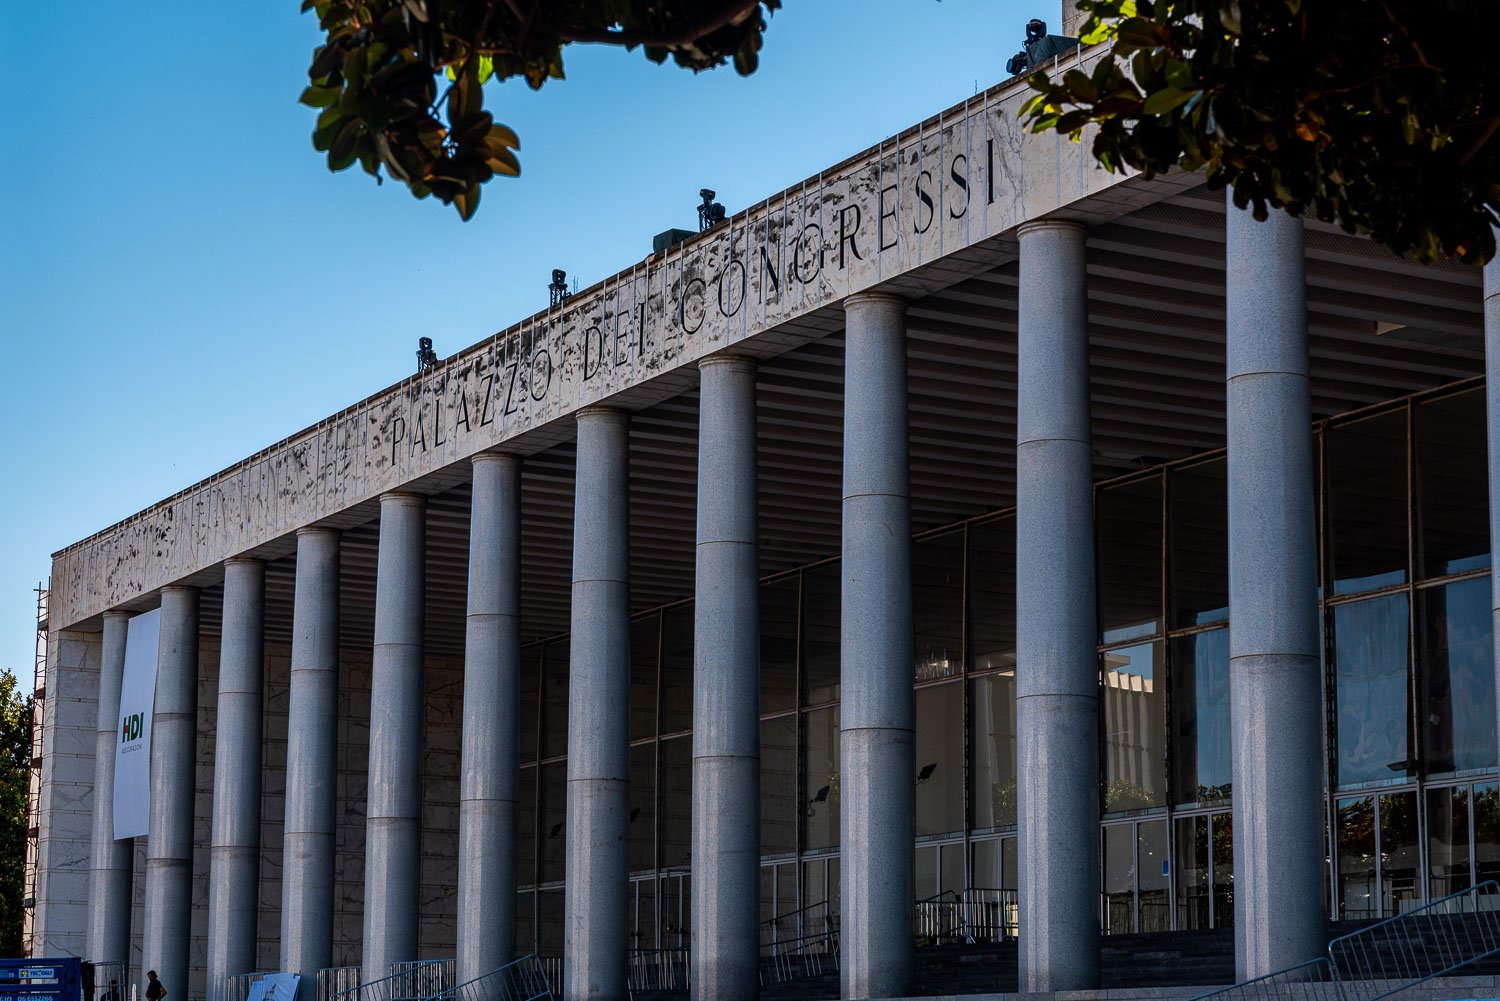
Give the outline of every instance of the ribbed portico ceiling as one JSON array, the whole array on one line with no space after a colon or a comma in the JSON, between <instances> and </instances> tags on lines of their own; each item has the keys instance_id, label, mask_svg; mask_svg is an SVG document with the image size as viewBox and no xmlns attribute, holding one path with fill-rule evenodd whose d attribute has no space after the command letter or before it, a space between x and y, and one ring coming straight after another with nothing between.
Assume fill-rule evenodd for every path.
<instances>
[{"instance_id":1,"label":"ribbed portico ceiling","mask_svg":"<svg viewBox=\"0 0 1500 1001\"><path fill-rule=\"evenodd\" d=\"M1224 216L1222 195L1196 189L1092 228L1088 242L1092 407L1097 476L1103 478L1224 445ZM1310 224L1306 239L1314 414L1322 418L1482 373L1482 322L1478 270L1456 265L1419 266L1322 224ZM909 325L913 526L918 531L1014 504L1017 268L1012 262L912 302ZM768 574L838 553L842 398L842 314L829 310L814 319L831 333L761 364L759 422L762 571ZM631 440L632 604L641 609L692 596L698 394L691 390L634 415ZM527 459L523 485L523 636L530 640L567 631L572 538L573 445L565 442ZM460 468L447 489L431 498L428 528L428 646L434 653L461 653L466 590L469 493ZM370 519L347 530L343 550L343 640L347 646L367 646L372 638L377 523ZM267 572L270 638L290 638L292 557L276 559ZM204 594L205 632L217 632L218 587ZM1377 324L1400 327L1377 335Z\"/></svg>"}]
</instances>

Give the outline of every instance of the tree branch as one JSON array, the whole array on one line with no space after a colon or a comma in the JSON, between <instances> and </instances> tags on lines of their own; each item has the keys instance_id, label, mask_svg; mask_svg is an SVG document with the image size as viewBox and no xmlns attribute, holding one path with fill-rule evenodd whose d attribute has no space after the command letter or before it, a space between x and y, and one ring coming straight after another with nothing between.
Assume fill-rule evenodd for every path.
<instances>
[{"instance_id":1,"label":"tree branch","mask_svg":"<svg viewBox=\"0 0 1500 1001\"><path fill-rule=\"evenodd\" d=\"M760 0L728 0L720 9L694 22L690 22L674 29L654 32L636 29L615 31L594 29L585 26L544 24L538 25L564 42L594 42L629 46L644 45L678 47L690 44L731 24L738 24L755 12L760 6Z\"/></svg>"}]
</instances>

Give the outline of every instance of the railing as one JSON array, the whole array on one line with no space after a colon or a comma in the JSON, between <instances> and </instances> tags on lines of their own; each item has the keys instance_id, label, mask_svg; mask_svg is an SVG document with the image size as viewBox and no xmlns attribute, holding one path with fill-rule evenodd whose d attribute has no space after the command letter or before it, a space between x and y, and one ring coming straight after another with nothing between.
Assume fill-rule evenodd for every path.
<instances>
[{"instance_id":1,"label":"railing","mask_svg":"<svg viewBox=\"0 0 1500 1001\"><path fill-rule=\"evenodd\" d=\"M562 955L542 955L538 957L547 980L553 993L561 996L563 989L563 981L564 961Z\"/></svg>"},{"instance_id":2,"label":"railing","mask_svg":"<svg viewBox=\"0 0 1500 1001\"><path fill-rule=\"evenodd\" d=\"M1393 981L1399 983L1373 993L1358 992L1358 1001L1376 1001L1421 983L1451 973L1472 962L1500 953L1500 884L1491 880L1330 941L1327 951L1337 979L1347 985L1353 981ZM1346 1001L1355 1001L1355 995L1346 990Z\"/></svg>"},{"instance_id":3,"label":"railing","mask_svg":"<svg viewBox=\"0 0 1500 1001\"><path fill-rule=\"evenodd\" d=\"M967 937L964 926L963 900L960 894L954 891L947 891L916 902L914 908L913 932L919 943L939 944L945 941L965 941Z\"/></svg>"},{"instance_id":4,"label":"railing","mask_svg":"<svg viewBox=\"0 0 1500 1001\"><path fill-rule=\"evenodd\" d=\"M241 974L230 975L226 976L226 986L225 1001L248 1001L249 995L254 983L261 981L268 974L264 972L253 972Z\"/></svg>"},{"instance_id":5,"label":"railing","mask_svg":"<svg viewBox=\"0 0 1500 1001\"><path fill-rule=\"evenodd\" d=\"M825 901L782 914L762 922L760 926L760 981L763 986L839 970L839 943L838 916Z\"/></svg>"},{"instance_id":6,"label":"railing","mask_svg":"<svg viewBox=\"0 0 1500 1001\"><path fill-rule=\"evenodd\" d=\"M799 941L837 926L838 915L830 911L828 902L824 901L781 914L760 923L760 947L763 954L784 942Z\"/></svg>"},{"instance_id":7,"label":"railing","mask_svg":"<svg viewBox=\"0 0 1500 1001\"><path fill-rule=\"evenodd\" d=\"M661 949L631 949L628 955L627 968L627 989L633 995L638 992L665 991L683 991L689 989L690 953L687 947Z\"/></svg>"},{"instance_id":8,"label":"railing","mask_svg":"<svg viewBox=\"0 0 1500 1001\"><path fill-rule=\"evenodd\" d=\"M961 892L950 891L916 902L913 932L919 942L938 944L945 942L997 942L1016 937L1019 923L1016 891L993 888L971 888Z\"/></svg>"},{"instance_id":9,"label":"railing","mask_svg":"<svg viewBox=\"0 0 1500 1001\"><path fill-rule=\"evenodd\" d=\"M358 984L333 994L331 1001L419 1001L440 996L454 989L456 960L452 959L439 959L398 963L392 965L392 973L388 976L366 984Z\"/></svg>"},{"instance_id":10,"label":"railing","mask_svg":"<svg viewBox=\"0 0 1500 1001\"><path fill-rule=\"evenodd\" d=\"M125 1001L129 990L126 980L126 965L124 960L95 962L91 964L93 992L91 996L85 997L84 1001Z\"/></svg>"},{"instance_id":11,"label":"railing","mask_svg":"<svg viewBox=\"0 0 1500 1001\"><path fill-rule=\"evenodd\" d=\"M342 966L322 969L317 972L317 1001L332 1001L337 995L344 994L358 987L361 970L359 966Z\"/></svg>"},{"instance_id":12,"label":"railing","mask_svg":"<svg viewBox=\"0 0 1500 1001\"><path fill-rule=\"evenodd\" d=\"M425 997L420 1001L537 1001L542 998L548 1001L554 997L553 989L542 961L535 955L529 955L459 985L450 984L434 994Z\"/></svg>"},{"instance_id":13,"label":"railing","mask_svg":"<svg viewBox=\"0 0 1500 1001\"><path fill-rule=\"evenodd\" d=\"M1500 953L1500 884L1491 880L1330 941L1325 957L1198 996L1192 1001L1260 1001L1295 997L1299 1001L1379 1001L1438 977L1448 975L1475 961Z\"/></svg>"}]
</instances>

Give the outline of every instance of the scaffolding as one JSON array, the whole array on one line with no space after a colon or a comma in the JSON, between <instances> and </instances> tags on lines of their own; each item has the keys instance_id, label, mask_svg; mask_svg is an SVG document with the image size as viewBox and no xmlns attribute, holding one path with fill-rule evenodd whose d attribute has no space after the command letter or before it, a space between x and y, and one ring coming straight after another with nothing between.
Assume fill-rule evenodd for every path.
<instances>
[{"instance_id":1,"label":"scaffolding","mask_svg":"<svg viewBox=\"0 0 1500 1001\"><path fill-rule=\"evenodd\" d=\"M27 831L23 900L23 957L32 958L38 870L40 806L41 794L48 636L48 587L39 583L35 590L37 595L37 626L34 669L34 695L32 716L30 770L26 817Z\"/></svg>"}]
</instances>

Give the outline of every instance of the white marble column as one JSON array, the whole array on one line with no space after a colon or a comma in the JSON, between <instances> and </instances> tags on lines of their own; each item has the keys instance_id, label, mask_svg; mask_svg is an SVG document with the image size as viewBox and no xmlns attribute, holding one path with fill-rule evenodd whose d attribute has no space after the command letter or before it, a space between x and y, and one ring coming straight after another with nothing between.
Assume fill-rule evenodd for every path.
<instances>
[{"instance_id":1,"label":"white marble column","mask_svg":"<svg viewBox=\"0 0 1500 1001\"><path fill-rule=\"evenodd\" d=\"M129 961L133 874L134 838L114 839L113 798L116 747L121 734L120 704L129 613L112 611L103 614L103 637L99 686L94 787L94 808L91 875L86 946L86 959L95 962Z\"/></svg>"},{"instance_id":2,"label":"white marble column","mask_svg":"<svg viewBox=\"0 0 1500 1001\"><path fill-rule=\"evenodd\" d=\"M514 959L516 822L518 804L520 520L521 458L514 456L483 452L473 458L468 598L464 674L458 864L457 982L466 983Z\"/></svg>"},{"instance_id":3,"label":"white marble column","mask_svg":"<svg viewBox=\"0 0 1500 1001\"><path fill-rule=\"evenodd\" d=\"M288 736L282 864L281 970L301 974L298 995L301 1001L314 1001L317 971L332 965L334 906L334 846L337 800L337 734L338 714L340 534L336 529L314 526L298 530L297 538L288 711Z\"/></svg>"},{"instance_id":4,"label":"white marble column","mask_svg":"<svg viewBox=\"0 0 1500 1001\"><path fill-rule=\"evenodd\" d=\"M141 984L146 969L155 969L169 991L187 996L188 986L192 894L198 664L199 592L194 587L172 586L162 588L158 664L152 725L149 817L142 934L143 966Z\"/></svg>"},{"instance_id":5,"label":"white marble column","mask_svg":"<svg viewBox=\"0 0 1500 1001\"><path fill-rule=\"evenodd\" d=\"M226 1001L226 977L254 971L255 967L259 892L264 652L264 563L258 559L229 559L225 570L215 743L209 891L206 993L209 1001Z\"/></svg>"},{"instance_id":6,"label":"white marble column","mask_svg":"<svg viewBox=\"0 0 1500 1001\"><path fill-rule=\"evenodd\" d=\"M1085 247L1085 229L1076 223L1046 220L1020 227L1017 423L1017 742L1019 905L1019 989L1023 992L1093 989L1098 986L1099 892L1099 691L1096 623Z\"/></svg>"},{"instance_id":7,"label":"white marble column","mask_svg":"<svg viewBox=\"0 0 1500 1001\"><path fill-rule=\"evenodd\" d=\"M1324 880L1322 690L1320 675L1313 457L1302 221L1274 209L1265 223L1234 207L1227 203L1226 249L1228 494L1231 736L1236 957L1240 979L1263 975L1323 954L1327 938L1323 893L1311 890Z\"/></svg>"},{"instance_id":8,"label":"white marble column","mask_svg":"<svg viewBox=\"0 0 1500 1001\"><path fill-rule=\"evenodd\" d=\"M841 975L843 997L854 999L894 997L907 993L913 966L914 682L905 301L893 296L865 293L846 299L841 624Z\"/></svg>"},{"instance_id":9,"label":"white marble column","mask_svg":"<svg viewBox=\"0 0 1500 1001\"><path fill-rule=\"evenodd\" d=\"M1487 420L1488 472L1491 554L1500 553L1500 253L1483 268L1483 306L1485 349L1485 373ZM1495 663L1496 679L1500 683L1500 568L1492 554L1493 641L1496 649ZM1500 243L1500 232L1496 232L1497 243Z\"/></svg>"},{"instance_id":10,"label":"white marble column","mask_svg":"<svg viewBox=\"0 0 1500 1001\"><path fill-rule=\"evenodd\" d=\"M692 956L691 993L694 1001L751 1001L758 997L759 802L759 636L755 362L745 358L718 356L701 361L695 600L692 833Z\"/></svg>"},{"instance_id":11,"label":"white marble column","mask_svg":"<svg viewBox=\"0 0 1500 1001\"><path fill-rule=\"evenodd\" d=\"M624 411L592 406L578 413L571 619L565 859L564 969L563 986L565 1001L622 1001L626 999L629 681L628 489L629 485L628 416Z\"/></svg>"},{"instance_id":12,"label":"white marble column","mask_svg":"<svg viewBox=\"0 0 1500 1001\"><path fill-rule=\"evenodd\" d=\"M424 716L423 693L425 534L425 496L390 492L381 497L373 655L366 834L362 981L369 983L389 975L393 964L416 960L420 867L421 782Z\"/></svg>"}]
</instances>

